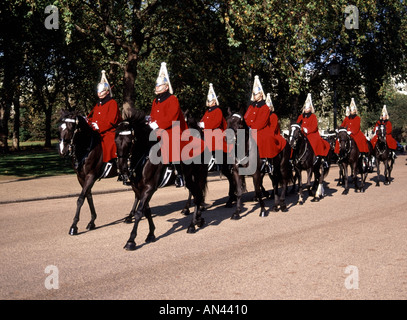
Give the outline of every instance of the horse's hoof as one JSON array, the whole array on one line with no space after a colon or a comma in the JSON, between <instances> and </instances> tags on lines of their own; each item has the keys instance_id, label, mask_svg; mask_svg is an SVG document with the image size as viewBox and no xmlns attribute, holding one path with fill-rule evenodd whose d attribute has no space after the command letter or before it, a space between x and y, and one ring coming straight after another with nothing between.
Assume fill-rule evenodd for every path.
<instances>
[{"instance_id":1,"label":"horse's hoof","mask_svg":"<svg viewBox=\"0 0 407 320\"><path fill-rule=\"evenodd\" d=\"M201 218L197 221L196 225L200 228L202 228L204 226L205 222L206 221L202 218Z\"/></svg>"},{"instance_id":2,"label":"horse's hoof","mask_svg":"<svg viewBox=\"0 0 407 320\"><path fill-rule=\"evenodd\" d=\"M88 230L94 230L96 227L94 223L93 222L89 222L86 228Z\"/></svg>"},{"instance_id":3,"label":"horse's hoof","mask_svg":"<svg viewBox=\"0 0 407 320\"><path fill-rule=\"evenodd\" d=\"M187 230L188 235L189 234L192 234L196 232L196 230L194 226L189 226Z\"/></svg>"},{"instance_id":4,"label":"horse's hoof","mask_svg":"<svg viewBox=\"0 0 407 320\"><path fill-rule=\"evenodd\" d=\"M299 200L298 203L299 205L303 205L304 204L303 200Z\"/></svg>"},{"instance_id":5,"label":"horse's hoof","mask_svg":"<svg viewBox=\"0 0 407 320\"><path fill-rule=\"evenodd\" d=\"M156 241L156 238L154 234L150 235L149 234L145 240L146 243L151 243Z\"/></svg>"},{"instance_id":6,"label":"horse's hoof","mask_svg":"<svg viewBox=\"0 0 407 320\"><path fill-rule=\"evenodd\" d=\"M319 202L320 200L320 198L319 197L315 197L310 201L313 202Z\"/></svg>"},{"instance_id":7,"label":"horse's hoof","mask_svg":"<svg viewBox=\"0 0 407 320\"><path fill-rule=\"evenodd\" d=\"M124 247L124 249L128 251L132 251L136 250L136 243L133 241L128 241Z\"/></svg>"},{"instance_id":8,"label":"horse's hoof","mask_svg":"<svg viewBox=\"0 0 407 320\"><path fill-rule=\"evenodd\" d=\"M272 208L272 209L274 212L278 212L279 211L279 207L276 205L275 204Z\"/></svg>"},{"instance_id":9,"label":"horse's hoof","mask_svg":"<svg viewBox=\"0 0 407 320\"><path fill-rule=\"evenodd\" d=\"M280 210L283 212L288 212L288 209L286 205L284 204L285 205L280 205Z\"/></svg>"},{"instance_id":10,"label":"horse's hoof","mask_svg":"<svg viewBox=\"0 0 407 320\"><path fill-rule=\"evenodd\" d=\"M342 194L343 195L347 195L348 194L348 190L347 189L343 191Z\"/></svg>"},{"instance_id":11,"label":"horse's hoof","mask_svg":"<svg viewBox=\"0 0 407 320\"><path fill-rule=\"evenodd\" d=\"M225 204L225 208L232 208L233 206L233 201L229 201Z\"/></svg>"},{"instance_id":12,"label":"horse's hoof","mask_svg":"<svg viewBox=\"0 0 407 320\"><path fill-rule=\"evenodd\" d=\"M133 216L131 215L127 216L124 220L124 223L129 224L133 223L132 222L132 220Z\"/></svg>"},{"instance_id":13,"label":"horse's hoof","mask_svg":"<svg viewBox=\"0 0 407 320\"><path fill-rule=\"evenodd\" d=\"M78 229L75 225L75 227L71 227L69 231L69 235L74 236L72 235L77 235L78 233Z\"/></svg>"},{"instance_id":14,"label":"horse's hoof","mask_svg":"<svg viewBox=\"0 0 407 320\"><path fill-rule=\"evenodd\" d=\"M240 220L241 218L239 214L233 214L231 218L229 219L234 220Z\"/></svg>"},{"instance_id":15,"label":"horse's hoof","mask_svg":"<svg viewBox=\"0 0 407 320\"><path fill-rule=\"evenodd\" d=\"M181 212L181 214L186 215L184 216L190 215L190 211L187 207L186 209L184 208Z\"/></svg>"},{"instance_id":16,"label":"horse's hoof","mask_svg":"<svg viewBox=\"0 0 407 320\"><path fill-rule=\"evenodd\" d=\"M259 215L261 217L267 217L267 214L265 210L262 210Z\"/></svg>"}]
</instances>

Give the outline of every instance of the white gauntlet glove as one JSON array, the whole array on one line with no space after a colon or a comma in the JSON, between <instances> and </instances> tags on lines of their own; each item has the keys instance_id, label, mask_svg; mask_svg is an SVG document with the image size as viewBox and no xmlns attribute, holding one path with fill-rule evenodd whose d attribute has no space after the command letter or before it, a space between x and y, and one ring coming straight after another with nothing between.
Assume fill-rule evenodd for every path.
<instances>
[{"instance_id":1,"label":"white gauntlet glove","mask_svg":"<svg viewBox=\"0 0 407 320\"><path fill-rule=\"evenodd\" d=\"M158 128L158 124L156 122L152 122L148 124L150 125L148 126L150 126L152 130L154 130Z\"/></svg>"},{"instance_id":2,"label":"white gauntlet glove","mask_svg":"<svg viewBox=\"0 0 407 320\"><path fill-rule=\"evenodd\" d=\"M92 122L92 126L94 129L95 130L99 130L98 124L96 122Z\"/></svg>"}]
</instances>

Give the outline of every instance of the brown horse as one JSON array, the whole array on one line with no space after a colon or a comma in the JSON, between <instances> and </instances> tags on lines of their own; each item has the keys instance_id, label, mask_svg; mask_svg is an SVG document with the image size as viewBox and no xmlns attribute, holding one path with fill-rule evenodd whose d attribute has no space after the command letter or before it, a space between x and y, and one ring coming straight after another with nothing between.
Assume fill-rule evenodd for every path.
<instances>
[{"instance_id":1,"label":"brown horse","mask_svg":"<svg viewBox=\"0 0 407 320\"><path fill-rule=\"evenodd\" d=\"M145 114L141 111L132 109L126 119L117 126L115 140L117 148L118 158L118 169L123 181L129 183L132 187L135 194L135 200L131 214L135 217L134 225L129 238L124 248L127 250L135 250L136 246L135 239L137 235L138 224L144 214L149 222L149 233L145 242L155 241L155 237L154 233L155 227L151 216L150 201L153 195L159 186L162 173L168 166L161 162L157 163L151 158L150 150L158 143L150 139L152 130L145 120ZM195 233L195 226L202 227L204 224L204 220L201 216L201 207L203 203L206 190L208 166L199 161L193 161L189 164L181 162L182 167L187 189L191 192L194 199L195 208L191 222L187 230L188 233Z\"/></svg>"},{"instance_id":2,"label":"brown horse","mask_svg":"<svg viewBox=\"0 0 407 320\"><path fill-rule=\"evenodd\" d=\"M76 213L69 231L69 235L78 235L78 229L77 224L79 220L81 208L86 197L91 213L91 220L85 228L89 230L95 229L95 220L97 216L94 205L91 190L95 182L103 173L104 168L102 147L100 135L89 126L85 118L76 111L67 111L63 110L61 114L59 130L60 141L59 146L59 152L60 156L71 156L73 166L76 172L78 180L82 188L82 190L77 200L77 204ZM116 164L114 161L113 166L105 177L112 177L117 175Z\"/></svg>"}]
</instances>

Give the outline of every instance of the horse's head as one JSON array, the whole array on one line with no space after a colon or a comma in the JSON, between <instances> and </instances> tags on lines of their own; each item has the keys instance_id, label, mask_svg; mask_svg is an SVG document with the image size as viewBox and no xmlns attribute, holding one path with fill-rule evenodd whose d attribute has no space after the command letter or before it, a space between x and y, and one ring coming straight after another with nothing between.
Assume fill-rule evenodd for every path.
<instances>
[{"instance_id":1,"label":"horse's head","mask_svg":"<svg viewBox=\"0 0 407 320\"><path fill-rule=\"evenodd\" d=\"M59 126L59 139L60 141L58 149L60 156L65 157L63 156L71 155L73 150L72 149L73 141L74 137L79 121L77 112L72 112L62 111L60 120L61 124Z\"/></svg>"},{"instance_id":2,"label":"horse's head","mask_svg":"<svg viewBox=\"0 0 407 320\"><path fill-rule=\"evenodd\" d=\"M386 126L382 124L378 127L377 132L378 139L381 143L382 142L386 143Z\"/></svg>"},{"instance_id":3,"label":"horse's head","mask_svg":"<svg viewBox=\"0 0 407 320\"><path fill-rule=\"evenodd\" d=\"M237 135L239 130L247 130L248 128L245 121L243 117L240 113L233 113L229 112L229 114L226 119L227 127L226 137L228 141L229 144L233 143L237 143L236 142ZM245 135L245 138L248 138L247 135ZM234 134L230 134L228 133L233 133L234 131ZM232 142L231 139L235 139Z\"/></svg>"},{"instance_id":4,"label":"horse's head","mask_svg":"<svg viewBox=\"0 0 407 320\"><path fill-rule=\"evenodd\" d=\"M299 124L295 123L290 126L290 130L288 140L290 146L293 150L297 148L297 145L299 141L302 136L301 130L301 126Z\"/></svg>"},{"instance_id":5,"label":"horse's head","mask_svg":"<svg viewBox=\"0 0 407 320\"><path fill-rule=\"evenodd\" d=\"M339 145L339 158L343 158L347 155L346 154L350 152L350 140L351 142L350 136L350 132L348 132L346 128L342 127L338 129L337 137Z\"/></svg>"},{"instance_id":6,"label":"horse's head","mask_svg":"<svg viewBox=\"0 0 407 320\"><path fill-rule=\"evenodd\" d=\"M115 136L115 140L117 151L117 167L119 176L119 180L123 181L124 184L128 184L130 180L131 174L130 170L131 166L131 158L135 140L135 135L134 130L132 126L129 121L122 121L116 128Z\"/></svg>"}]
</instances>

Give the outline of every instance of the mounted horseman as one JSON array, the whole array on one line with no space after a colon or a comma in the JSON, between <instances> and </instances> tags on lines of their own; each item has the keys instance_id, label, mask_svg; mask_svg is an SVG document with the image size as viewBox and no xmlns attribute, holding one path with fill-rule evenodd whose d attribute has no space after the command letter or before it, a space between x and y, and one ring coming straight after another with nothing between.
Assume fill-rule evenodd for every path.
<instances>
[{"instance_id":1,"label":"mounted horseman","mask_svg":"<svg viewBox=\"0 0 407 320\"><path fill-rule=\"evenodd\" d=\"M117 103L113 98L112 91L107 79L105 70L102 70L101 80L97 87L97 93L99 100L87 117L88 122L91 127L100 134L102 146L104 167L102 177L107 177L113 166L116 167L116 159L117 157L115 139L115 126L122 121L120 111Z\"/></svg>"},{"instance_id":2,"label":"mounted horseman","mask_svg":"<svg viewBox=\"0 0 407 320\"><path fill-rule=\"evenodd\" d=\"M368 142L365 135L361 130L361 119L358 115L358 112L354 98L352 98L349 108L351 113L347 116L346 116L342 123L340 127L344 128L349 131L350 135L356 143L364 170L372 171L370 160L369 162L370 152ZM337 140L336 142L335 148L334 152L339 154L339 144Z\"/></svg>"},{"instance_id":3,"label":"mounted horseman","mask_svg":"<svg viewBox=\"0 0 407 320\"><path fill-rule=\"evenodd\" d=\"M376 186L380 186L380 162L383 162L384 166L384 174L385 180L384 184L387 185L391 183L392 179L391 174L396 157L395 151L397 147L397 143L395 139L391 135L392 130L392 126L390 121L386 106L383 106L381 118L376 124L375 131L375 135L371 141L374 148L375 160L376 158L377 177Z\"/></svg>"},{"instance_id":4,"label":"mounted horseman","mask_svg":"<svg viewBox=\"0 0 407 320\"><path fill-rule=\"evenodd\" d=\"M91 190L97 179L116 176L116 169L111 170L116 164L116 145L114 140L115 136L114 126L121 121L120 113L116 101L112 100L111 89L104 71L102 71L102 77L100 82L97 87L97 93L99 101L95 106L86 119L76 111L63 111L61 116L59 153L62 157L68 155L72 157L72 163L77 175L78 182L81 184L82 190L77 200L76 213L69 231L69 235L78 235L78 229L77 225L80 217L80 211L86 198L87 200L91 214L91 220L85 228L89 230L95 229L96 210L95 209Z\"/></svg>"},{"instance_id":5,"label":"mounted horseman","mask_svg":"<svg viewBox=\"0 0 407 320\"><path fill-rule=\"evenodd\" d=\"M308 94L302 112L297 119L296 123L292 124L288 141L293 151L292 156L295 173L299 180L299 203L303 204L304 200L303 189L301 180L301 170L307 171L307 189L311 195L311 190L314 197L312 201L318 201L324 194L323 185L324 177L328 174L329 170L331 153L330 144L320 136L318 129L318 122L312 100L311 94ZM311 189L311 183L312 174L316 175ZM318 190L316 188L318 183Z\"/></svg>"},{"instance_id":6,"label":"mounted horseman","mask_svg":"<svg viewBox=\"0 0 407 320\"><path fill-rule=\"evenodd\" d=\"M392 159L394 160L398 157L396 155L397 145L397 141L393 138L392 133L392 124L389 119L389 115L385 104L382 109L381 118L377 121L374 129L375 135L371 140L372 145L373 149L374 149L378 140L378 131L381 125L384 125L386 129L386 141L387 145L390 150Z\"/></svg>"}]
</instances>

